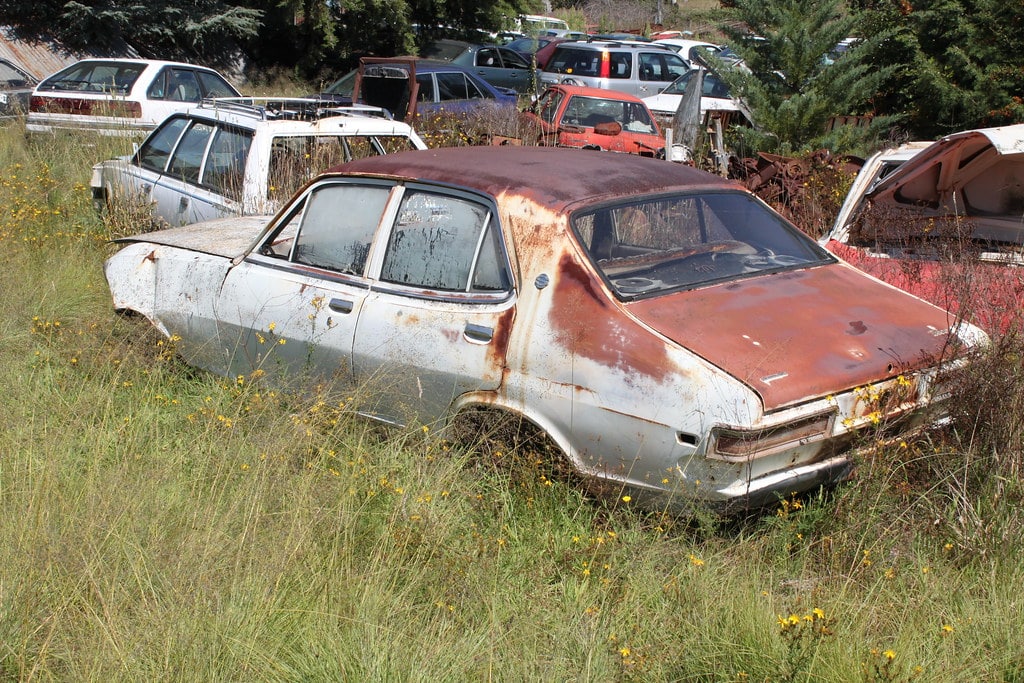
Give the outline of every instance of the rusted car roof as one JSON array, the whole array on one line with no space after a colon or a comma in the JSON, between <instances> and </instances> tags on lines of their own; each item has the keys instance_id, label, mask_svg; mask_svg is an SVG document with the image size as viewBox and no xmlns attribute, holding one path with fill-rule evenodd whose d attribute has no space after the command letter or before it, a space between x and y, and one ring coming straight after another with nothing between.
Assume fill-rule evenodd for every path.
<instances>
[{"instance_id":1,"label":"rusted car roof","mask_svg":"<svg viewBox=\"0 0 1024 683\"><path fill-rule=\"evenodd\" d=\"M588 150L575 150L522 146L444 148L396 154L357 161L332 169L336 171L382 175L412 179L427 178L497 196L511 189L538 194L537 201L553 209L562 209L578 202L590 201L613 192L616 196L675 190L684 185L705 190L719 188L735 189L737 184L687 166L630 155L607 155Z\"/></svg>"}]
</instances>

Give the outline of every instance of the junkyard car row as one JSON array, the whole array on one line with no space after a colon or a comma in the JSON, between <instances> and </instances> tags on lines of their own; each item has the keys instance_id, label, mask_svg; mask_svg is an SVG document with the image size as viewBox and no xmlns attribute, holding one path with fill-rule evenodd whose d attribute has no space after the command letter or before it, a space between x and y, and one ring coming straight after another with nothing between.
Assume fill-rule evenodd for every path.
<instances>
[{"instance_id":1,"label":"junkyard car row","mask_svg":"<svg viewBox=\"0 0 1024 683\"><path fill-rule=\"evenodd\" d=\"M654 507L683 508L694 501L732 505L763 504L846 476L857 439L880 424L894 430L927 424L944 390L937 371L984 337L969 325L954 326L945 311L872 278L832 256L749 193L713 175L658 160L577 150L509 146L451 148L386 155L352 162L306 186L274 219L238 218L134 236L105 266L116 310L139 312L177 342L184 359L230 377L262 370L278 383L301 377L362 386L360 412L389 423L449 423L468 413L498 414L530 422L546 433L578 474Z\"/></svg>"},{"instance_id":2,"label":"junkyard car row","mask_svg":"<svg viewBox=\"0 0 1024 683\"><path fill-rule=\"evenodd\" d=\"M316 98L260 100L242 97L217 72L189 65L141 60L88 60L41 81L32 98L27 130L92 129L104 134L135 134L156 127L131 155L95 166L91 192L100 211L128 196L153 205L154 217L173 228L126 237L104 267L116 310L144 315L193 365L228 376L262 373L269 383L326 382L359 396L359 413L393 425L431 424L442 432L467 417L523 420L547 436L562 459L596 489L655 508L681 510L695 504L754 507L846 478L861 443L943 421L944 370L961 366L986 339L984 329L1005 328L1005 319L962 309L929 274L951 241L975 246L981 260L1005 265L1019 260L1024 126L964 133L936 143L887 152L867 163L829 237L816 243L739 185L667 160L661 131L644 101L626 90L651 95L694 74L673 46L568 40L557 43L544 71L514 67L547 85L523 115L534 118L544 145L427 149L411 126L428 113L517 104L513 91L487 83L480 62L499 50L468 48L473 67L415 58L364 58L359 70ZM696 59L715 46L690 43ZM896 285L865 275L844 258ZM1018 279L1011 305L1024 301ZM667 119L679 94L660 113ZM715 90L713 74L700 82ZM1016 278L1003 266L999 279Z\"/></svg>"}]
</instances>

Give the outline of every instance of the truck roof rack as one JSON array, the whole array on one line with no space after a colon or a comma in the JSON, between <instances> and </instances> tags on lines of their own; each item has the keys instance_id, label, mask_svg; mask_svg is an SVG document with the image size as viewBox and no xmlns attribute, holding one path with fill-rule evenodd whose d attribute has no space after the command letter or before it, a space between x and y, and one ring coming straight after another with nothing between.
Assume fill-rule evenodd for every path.
<instances>
[{"instance_id":1,"label":"truck roof rack","mask_svg":"<svg viewBox=\"0 0 1024 683\"><path fill-rule=\"evenodd\" d=\"M332 116L356 116L392 119L392 115L386 109L362 104L340 105L328 99L287 97L244 97L233 97L204 98L200 104L201 108L216 109L258 116L263 120L290 120L311 121Z\"/></svg>"}]
</instances>

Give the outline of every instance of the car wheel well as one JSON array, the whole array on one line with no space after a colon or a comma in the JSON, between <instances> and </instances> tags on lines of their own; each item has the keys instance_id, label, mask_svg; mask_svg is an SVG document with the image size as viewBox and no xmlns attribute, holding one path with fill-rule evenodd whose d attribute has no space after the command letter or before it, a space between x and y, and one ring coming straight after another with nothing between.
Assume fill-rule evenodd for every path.
<instances>
[{"instance_id":1,"label":"car wheel well","mask_svg":"<svg viewBox=\"0 0 1024 683\"><path fill-rule=\"evenodd\" d=\"M449 422L449 433L453 441L476 453L481 462L508 466L513 474L539 471L546 476L578 484L582 484L582 478L567 453L545 429L525 415L506 408L484 405L476 405L463 408Z\"/></svg>"}]
</instances>

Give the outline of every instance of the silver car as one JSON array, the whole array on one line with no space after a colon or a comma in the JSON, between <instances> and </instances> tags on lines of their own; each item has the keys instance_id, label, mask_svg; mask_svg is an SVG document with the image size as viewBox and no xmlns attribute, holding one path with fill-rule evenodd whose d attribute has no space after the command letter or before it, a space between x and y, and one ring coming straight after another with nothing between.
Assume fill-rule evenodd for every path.
<instances>
[{"instance_id":1,"label":"silver car","mask_svg":"<svg viewBox=\"0 0 1024 683\"><path fill-rule=\"evenodd\" d=\"M939 370L985 338L975 327L952 327L947 312L870 277L838 260L741 187L688 167L626 154L610 158L584 150L508 146L437 149L367 158L315 179L271 221L244 218L138 235L104 266L116 309L144 314L195 365L230 376L259 372L275 383L333 380L343 392L356 387L362 414L391 423L453 424L462 416L504 416L527 421L546 433L568 464L603 490L650 507L677 509L699 503L756 506L845 477L856 444L933 422L942 408L931 400L944 393Z\"/></svg>"},{"instance_id":2,"label":"silver car","mask_svg":"<svg viewBox=\"0 0 1024 683\"><path fill-rule=\"evenodd\" d=\"M629 41L566 41L557 46L540 75L541 87L559 83L608 89L626 93L642 98L656 95L690 69L688 63L667 45Z\"/></svg>"}]
</instances>

